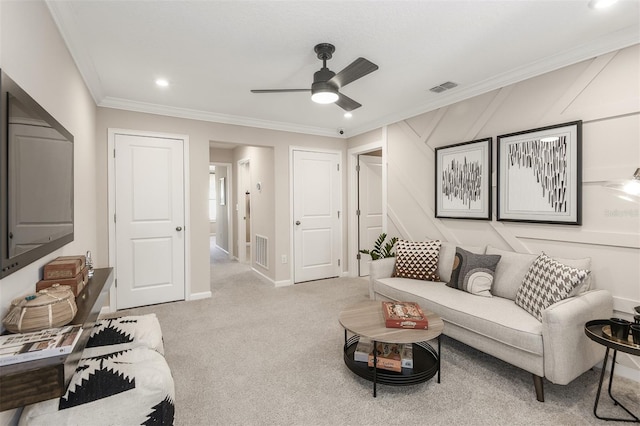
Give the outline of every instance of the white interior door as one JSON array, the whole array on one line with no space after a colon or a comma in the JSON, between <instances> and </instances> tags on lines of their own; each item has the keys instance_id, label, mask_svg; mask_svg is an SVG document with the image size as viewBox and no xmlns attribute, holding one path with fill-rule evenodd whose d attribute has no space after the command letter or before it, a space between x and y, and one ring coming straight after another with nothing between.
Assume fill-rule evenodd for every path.
<instances>
[{"instance_id":1,"label":"white interior door","mask_svg":"<svg viewBox=\"0 0 640 426\"><path fill-rule=\"evenodd\" d=\"M380 156L359 155L358 160L358 207L359 213L358 217L359 237L358 239L359 249L371 249L383 229L382 198L382 160ZM359 276L365 276L369 275L369 262L372 258L368 255L362 253L359 260Z\"/></svg>"},{"instance_id":2,"label":"white interior door","mask_svg":"<svg viewBox=\"0 0 640 426\"><path fill-rule=\"evenodd\" d=\"M184 180L183 170L184 140L122 134L116 134L114 142L115 150L115 211L117 302L117 309L181 300L185 298Z\"/></svg>"},{"instance_id":3,"label":"white interior door","mask_svg":"<svg viewBox=\"0 0 640 426\"><path fill-rule=\"evenodd\" d=\"M339 153L325 153L293 150L293 199L294 241L294 283L338 276L340 272L340 251L341 245L340 222L341 201L340 186Z\"/></svg>"}]
</instances>

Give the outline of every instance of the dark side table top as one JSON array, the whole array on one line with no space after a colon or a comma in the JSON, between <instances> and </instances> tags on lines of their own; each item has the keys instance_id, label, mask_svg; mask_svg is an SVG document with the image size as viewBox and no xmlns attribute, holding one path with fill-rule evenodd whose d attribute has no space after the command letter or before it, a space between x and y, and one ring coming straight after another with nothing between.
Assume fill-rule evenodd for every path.
<instances>
[{"instance_id":1,"label":"dark side table top","mask_svg":"<svg viewBox=\"0 0 640 426\"><path fill-rule=\"evenodd\" d=\"M640 345L636 345L630 342L626 343L620 340L608 336L603 330L604 327L610 325L610 321L606 319L589 320L585 325L585 334L592 340L598 343L618 351L637 356L640 356Z\"/></svg>"}]
</instances>

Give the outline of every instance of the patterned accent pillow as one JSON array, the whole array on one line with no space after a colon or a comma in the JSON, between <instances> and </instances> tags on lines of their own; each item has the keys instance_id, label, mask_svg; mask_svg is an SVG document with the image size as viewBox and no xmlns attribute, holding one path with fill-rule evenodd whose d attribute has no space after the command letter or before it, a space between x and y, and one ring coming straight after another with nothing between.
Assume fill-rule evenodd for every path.
<instances>
[{"instance_id":1,"label":"patterned accent pillow","mask_svg":"<svg viewBox=\"0 0 640 426\"><path fill-rule=\"evenodd\" d=\"M477 295L487 297L493 297L490 291L493 280L496 267L501 257L500 255L488 255L476 254L457 247L451 275L451 279L447 284L447 286L468 292Z\"/></svg>"},{"instance_id":2,"label":"patterned accent pillow","mask_svg":"<svg viewBox=\"0 0 640 426\"><path fill-rule=\"evenodd\" d=\"M575 287L579 286L590 273L590 271L570 267L559 262L549 257L543 252L533 263L525 276L523 281L516 294L515 303L524 309L542 322L542 313L546 308L559 301L567 298Z\"/></svg>"},{"instance_id":3,"label":"patterned accent pillow","mask_svg":"<svg viewBox=\"0 0 640 426\"><path fill-rule=\"evenodd\" d=\"M399 240L396 244L396 256L395 267L393 276L397 277L408 278L430 281L440 281L437 271L439 252L442 243L438 240L422 242L416 242L403 240Z\"/></svg>"}]
</instances>

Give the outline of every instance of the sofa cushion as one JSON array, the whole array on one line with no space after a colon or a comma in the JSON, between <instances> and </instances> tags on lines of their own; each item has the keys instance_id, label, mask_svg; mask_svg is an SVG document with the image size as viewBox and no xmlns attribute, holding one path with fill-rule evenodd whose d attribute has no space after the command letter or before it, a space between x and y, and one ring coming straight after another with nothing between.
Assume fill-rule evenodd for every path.
<instances>
[{"instance_id":1,"label":"sofa cushion","mask_svg":"<svg viewBox=\"0 0 640 426\"><path fill-rule=\"evenodd\" d=\"M502 297L515 301L516 294L522 282L530 267L539 255L535 254L528 254L502 250L491 246L487 246L486 254L491 254L500 255L501 259L498 263L494 276L494 281L492 285L492 295Z\"/></svg>"},{"instance_id":2,"label":"sofa cushion","mask_svg":"<svg viewBox=\"0 0 640 426\"><path fill-rule=\"evenodd\" d=\"M500 259L500 255L485 255L472 253L457 246L450 280L447 284L447 286L468 292L477 295L487 297L493 297L490 291L496 266Z\"/></svg>"},{"instance_id":3,"label":"sofa cushion","mask_svg":"<svg viewBox=\"0 0 640 426\"><path fill-rule=\"evenodd\" d=\"M581 284L583 280L587 277L590 271L570 267L550 258L543 252L535 261L524 278L523 282L516 295L515 303L520 306L532 315L539 321L542 321L542 311L553 304L568 297L573 290Z\"/></svg>"},{"instance_id":4,"label":"sofa cushion","mask_svg":"<svg viewBox=\"0 0 640 426\"><path fill-rule=\"evenodd\" d=\"M393 276L404 278L408 278L431 281L438 281L439 277L437 273L438 259L441 243L439 240L428 241L424 242L418 242L403 240L399 240L396 244L396 259L394 272Z\"/></svg>"},{"instance_id":5,"label":"sofa cushion","mask_svg":"<svg viewBox=\"0 0 640 426\"><path fill-rule=\"evenodd\" d=\"M457 245L442 240L438 262L438 275L441 282L450 282ZM460 247L469 252L480 254L484 254L485 250L485 247L470 246L464 245Z\"/></svg>"},{"instance_id":6,"label":"sofa cushion","mask_svg":"<svg viewBox=\"0 0 640 426\"><path fill-rule=\"evenodd\" d=\"M445 283L435 282L425 286L423 281L399 278L385 278L374 281L375 292L387 299L394 300L413 301L419 303L423 310L433 312L441 317L447 322L520 350L526 351L538 355L543 355L542 324L512 301L504 298L496 297L488 298L480 297L448 287ZM447 335L447 324L442 332Z\"/></svg>"}]
</instances>

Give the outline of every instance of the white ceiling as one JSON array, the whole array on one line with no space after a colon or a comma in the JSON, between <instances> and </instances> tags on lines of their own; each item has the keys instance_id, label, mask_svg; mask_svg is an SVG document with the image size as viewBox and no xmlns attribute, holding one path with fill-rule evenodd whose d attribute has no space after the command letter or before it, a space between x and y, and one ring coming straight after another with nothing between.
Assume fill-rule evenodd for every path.
<instances>
[{"instance_id":1,"label":"white ceiling","mask_svg":"<svg viewBox=\"0 0 640 426\"><path fill-rule=\"evenodd\" d=\"M52 0L47 3L98 106L103 106L242 125L339 137L337 129L344 128L344 137L351 136L626 46L640 42L640 0L622 0L609 9L601 11L590 8L588 0L531 0L315 1L72 1ZM343 88L341 92L364 105L347 120L338 106L313 104L308 93L252 94L249 89L310 88L314 72L322 66L312 48L323 41L336 45L336 50L327 67L337 72L361 56L377 64L380 69ZM449 80L460 86L441 94L433 94L428 89ZM169 79L171 86L162 90L153 83L158 76Z\"/></svg>"}]
</instances>

